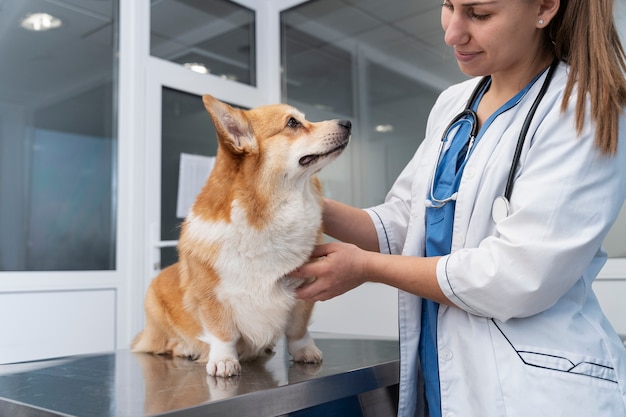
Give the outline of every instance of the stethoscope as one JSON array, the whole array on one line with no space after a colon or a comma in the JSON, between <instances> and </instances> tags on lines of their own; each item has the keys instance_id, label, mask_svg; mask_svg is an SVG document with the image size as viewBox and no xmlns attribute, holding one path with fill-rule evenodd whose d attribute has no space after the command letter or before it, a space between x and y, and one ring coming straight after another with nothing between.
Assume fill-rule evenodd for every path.
<instances>
[{"instance_id":1,"label":"stethoscope","mask_svg":"<svg viewBox=\"0 0 626 417\"><path fill-rule=\"evenodd\" d=\"M537 108L546 93L558 64L558 59L551 64L542 86L529 111L522 126L517 142L503 195L498 196L494 201L492 207L492 217L495 223L509 216L510 210L509 201L512 194L516 170L519 164L524 143L531 123ZM465 159L469 157L473 145L478 133L478 117L475 111L471 107L486 85L490 81L490 77L483 77L472 93L468 102L464 110L452 119L444 131L439 145L438 154L438 160L440 159L451 130L457 125L461 123L470 123L471 127ZM426 207L433 208L439 208L451 201L456 200L458 192L455 192L449 197L442 199L438 199L434 197L434 189L435 177L438 163L436 162L431 179L429 199L426 200Z\"/></svg>"}]
</instances>

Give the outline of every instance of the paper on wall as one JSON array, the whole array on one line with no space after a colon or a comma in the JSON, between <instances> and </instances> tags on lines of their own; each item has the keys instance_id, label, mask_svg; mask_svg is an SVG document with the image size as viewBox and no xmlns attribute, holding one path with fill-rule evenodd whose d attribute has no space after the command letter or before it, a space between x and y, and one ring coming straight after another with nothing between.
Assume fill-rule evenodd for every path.
<instances>
[{"instance_id":1,"label":"paper on wall","mask_svg":"<svg viewBox=\"0 0 626 417\"><path fill-rule=\"evenodd\" d=\"M215 163L215 157L209 157L205 156L181 153L180 157L179 176L177 196L177 202L176 217L185 219L198 194L205 183Z\"/></svg>"}]
</instances>

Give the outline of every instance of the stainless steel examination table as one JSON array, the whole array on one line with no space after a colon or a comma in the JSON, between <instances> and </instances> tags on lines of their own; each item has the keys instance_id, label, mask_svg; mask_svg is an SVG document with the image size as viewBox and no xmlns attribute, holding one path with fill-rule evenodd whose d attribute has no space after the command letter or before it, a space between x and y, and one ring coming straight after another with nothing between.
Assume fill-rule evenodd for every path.
<instances>
[{"instance_id":1,"label":"stainless steel examination table","mask_svg":"<svg viewBox=\"0 0 626 417\"><path fill-rule=\"evenodd\" d=\"M397 389L399 374L399 342L392 340L340 338L314 335L319 348L323 351L325 361L320 365L295 364L290 361L283 342L278 344L274 355L243 364L242 375L232 378L216 378L207 376L204 364L183 359L131 353L127 349L105 354L78 356L33 362L0 366L0 417L33 417L70 416L88 417L193 416L361 416L365 417L394 415L396 411Z\"/></svg>"}]
</instances>

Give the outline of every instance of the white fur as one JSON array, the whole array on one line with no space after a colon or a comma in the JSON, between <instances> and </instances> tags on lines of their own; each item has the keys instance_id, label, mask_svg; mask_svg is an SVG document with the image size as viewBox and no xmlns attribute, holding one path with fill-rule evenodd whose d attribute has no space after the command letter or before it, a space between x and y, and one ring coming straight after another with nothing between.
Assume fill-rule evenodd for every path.
<instances>
[{"instance_id":1,"label":"white fur","mask_svg":"<svg viewBox=\"0 0 626 417\"><path fill-rule=\"evenodd\" d=\"M311 250L316 241L319 227L321 223L321 209L315 200L314 192L310 191L304 194L302 199L293 199L282 203L281 217L271 221L260 230L249 226L245 212L236 201L232 204L231 221L210 222L204 221L191 212L188 217L187 238L201 244L218 244L220 252L217 263L213 266L226 285L230 284L237 288L246 287L248 293L251 285L274 285L276 281L299 266L307 260ZM264 279L256 279L255 275Z\"/></svg>"}]
</instances>

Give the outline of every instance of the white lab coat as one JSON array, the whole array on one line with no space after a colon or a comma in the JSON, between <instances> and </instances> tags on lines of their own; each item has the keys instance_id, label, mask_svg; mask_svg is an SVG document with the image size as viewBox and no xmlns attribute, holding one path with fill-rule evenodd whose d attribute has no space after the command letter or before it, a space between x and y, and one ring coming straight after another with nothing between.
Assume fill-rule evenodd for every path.
<instances>
[{"instance_id":1,"label":"white lab coat","mask_svg":"<svg viewBox=\"0 0 626 417\"><path fill-rule=\"evenodd\" d=\"M456 204L451 255L442 257L437 266L439 286L456 307L439 307L437 341L443 417L513 417L560 416L575 417L626 416L626 350L605 317L592 290L592 282L607 259L600 245L618 214L626 195L626 122L621 119L619 153L613 158L600 155L594 144L594 129L588 120L581 136L577 138L574 122L575 97L564 114L560 111L568 67L561 63L533 119L524 146L510 204L512 214L496 224L490 214L495 197L502 195L522 122L543 82L544 74L517 106L497 117L476 146L463 174ZM449 121L463 109L478 80L473 79L451 87L441 94L429 117L424 141L397 180L383 204L367 210L377 228L381 252L423 257L425 241L425 206L440 139ZM401 364L399 416L418 416L423 403L417 393L421 298L401 291L399 297Z\"/></svg>"}]
</instances>

